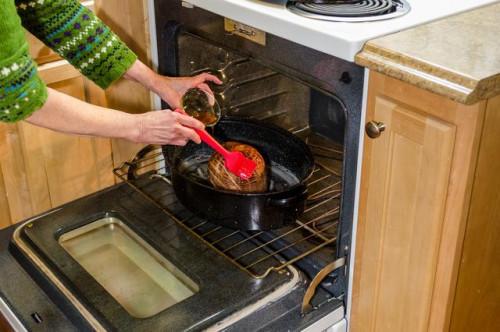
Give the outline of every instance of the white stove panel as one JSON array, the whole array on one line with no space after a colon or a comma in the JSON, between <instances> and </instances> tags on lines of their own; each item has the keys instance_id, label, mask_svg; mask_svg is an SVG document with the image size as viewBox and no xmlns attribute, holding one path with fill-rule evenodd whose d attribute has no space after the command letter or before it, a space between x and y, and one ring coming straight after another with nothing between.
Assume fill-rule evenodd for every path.
<instances>
[{"instance_id":1,"label":"white stove panel","mask_svg":"<svg viewBox=\"0 0 500 332\"><path fill-rule=\"evenodd\" d=\"M349 61L354 61L354 56L359 52L366 41L377 37L395 32L451 15L492 3L498 2L498 0L408 0L412 8L410 12L406 15L388 20L371 22L359 22L353 23L324 21L303 17L289 11L286 7L287 0L186 0L183 2L199 7L217 14L254 27L300 44Z\"/></svg>"}]
</instances>

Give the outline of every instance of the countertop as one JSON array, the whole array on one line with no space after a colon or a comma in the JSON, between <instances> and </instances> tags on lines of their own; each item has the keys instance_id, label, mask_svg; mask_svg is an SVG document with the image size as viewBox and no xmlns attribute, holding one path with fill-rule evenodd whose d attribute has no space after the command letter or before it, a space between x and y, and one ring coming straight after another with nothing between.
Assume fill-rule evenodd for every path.
<instances>
[{"instance_id":1,"label":"countertop","mask_svg":"<svg viewBox=\"0 0 500 332\"><path fill-rule=\"evenodd\" d=\"M465 12L474 8L495 2L495 0L410 0L411 10L408 14L395 19L358 23L334 22L326 20L312 19L295 14L286 8L288 0L183 0L183 6L192 5L270 33L277 36L339 58L352 62L355 56L361 49L365 42L374 38L426 23L457 13Z\"/></svg>"},{"instance_id":2,"label":"countertop","mask_svg":"<svg viewBox=\"0 0 500 332\"><path fill-rule=\"evenodd\" d=\"M447 97L464 104L473 104L479 101L500 94L500 2L492 5L487 6L393 34L371 40L367 42L361 52L356 55L355 62L360 65L376 71L412 84L424 89Z\"/></svg>"}]
</instances>

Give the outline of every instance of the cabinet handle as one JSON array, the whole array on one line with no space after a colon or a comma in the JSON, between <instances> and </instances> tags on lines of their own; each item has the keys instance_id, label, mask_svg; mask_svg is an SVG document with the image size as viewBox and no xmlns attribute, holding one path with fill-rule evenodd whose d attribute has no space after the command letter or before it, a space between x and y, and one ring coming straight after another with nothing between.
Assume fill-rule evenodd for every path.
<instances>
[{"instance_id":1,"label":"cabinet handle","mask_svg":"<svg viewBox=\"0 0 500 332\"><path fill-rule=\"evenodd\" d=\"M375 121L371 121L366 124L365 129L366 133L370 138L374 139L379 137L384 130L385 132L386 126L384 123Z\"/></svg>"}]
</instances>

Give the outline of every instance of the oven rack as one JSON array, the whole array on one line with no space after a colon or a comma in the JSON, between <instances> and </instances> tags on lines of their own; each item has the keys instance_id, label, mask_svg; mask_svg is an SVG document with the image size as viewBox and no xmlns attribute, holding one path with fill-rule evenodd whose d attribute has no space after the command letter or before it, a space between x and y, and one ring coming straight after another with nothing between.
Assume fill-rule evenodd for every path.
<instances>
[{"instance_id":1,"label":"oven rack","mask_svg":"<svg viewBox=\"0 0 500 332\"><path fill-rule=\"evenodd\" d=\"M237 267L257 279L263 278L273 271L282 273L287 266L295 264L315 265L318 271L335 259L337 232L340 212L342 151L338 146L326 146L320 137L321 144L314 143L316 137L308 135L305 139L315 156L316 164L312 174L307 181L309 194L304 212L294 223L278 230L264 231L244 231L231 229L213 224L196 216L183 207L176 199L168 177L168 171L160 147L154 147L152 151L144 155L138 154L134 160L125 163L114 170L114 174L159 208L179 225L220 255L224 257ZM158 181L162 182L162 190L153 190L153 182L158 187ZM147 176L148 181L140 181ZM295 133L306 132L303 129Z\"/></svg>"}]
</instances>

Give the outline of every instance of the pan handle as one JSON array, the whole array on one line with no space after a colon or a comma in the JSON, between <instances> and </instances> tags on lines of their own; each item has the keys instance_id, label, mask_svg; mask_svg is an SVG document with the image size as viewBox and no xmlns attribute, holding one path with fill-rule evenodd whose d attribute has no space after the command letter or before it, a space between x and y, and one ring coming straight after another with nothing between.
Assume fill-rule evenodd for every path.
<instances>
[{"instance_id":1,"label":"pan handle","mask_svg":"<svg viewBox=\"0 0 500 332\"><path fill-rule=\"evenodd\" d=\"M297 202L307 199L308 195L307 187L303 185L303 189L301 190L299 194L290 196L291 197L279 198L268 198L267 203L268 205L283 208L288 208L296 206Z\"/></svg>"},{"instance_id":2,"label":"pan handle","mask_svg":"<svg viewBox=\"0 0 500 332\"><path fill-rule=\"evenodd\" d=\"M145 157L145 156L156 148L154 145L146 145L138 152L136 154L132 161L128 162L127 163L128 167L127 176L127 180L135 180L137 177L136 170L137 172L137 165L138 161Z\"/></svg>"},{"instance_id":3,"label":"pan handle","mask_svg":"<svg viewBox=\"0 0 500 332\"><path fill-rule=\"evenodd\" d=\"M160 147L157 145L150 145L152 144L144 146L140 151L137 152L135 156L132 160L125 163L124 165L128 167L127 171L126 172L127 176L127 180L133 180L137 179L137 175L138 165L141 161L144 158L150 153L158 149ZM165 162L165 167L168 173L169 166L169 162L167 157L165 156L164 160ZM162 175L162 177L166 177L164 176Z\"/></svg>"}]
</instances>

